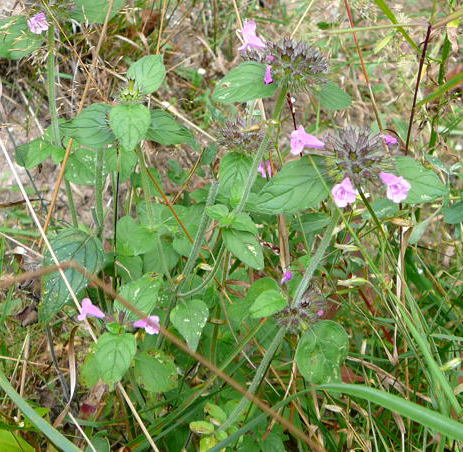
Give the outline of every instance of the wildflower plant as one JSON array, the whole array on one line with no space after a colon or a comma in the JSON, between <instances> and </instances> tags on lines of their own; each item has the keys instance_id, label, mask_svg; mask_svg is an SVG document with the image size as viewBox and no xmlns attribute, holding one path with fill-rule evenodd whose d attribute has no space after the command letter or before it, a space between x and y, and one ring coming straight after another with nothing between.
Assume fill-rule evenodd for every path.
<instances>
[{"instance_id":1,"label":"wildflower plant","mask_svg":"<svg viewBox=\"0 0 463 452\"><path fill-rule=\"evenodd\" d=\"M43 45L48 47L46 68L50 126L40 137L16 148L16 163L29 171L47 161L58 165L55 199L45 210L43 227L29 202L44 245L37 253L44 258L37 318L41 329L59 328L69 340L69 359L72 391L57 426L88 393L110 392L113 403L85 425L93 443L102 437L90 430L101 421L113 425L117 416L130 422L130 434L121 436L112 446L120 448L128 436L139 449L155 449L153 436L162 443L158 450L223 450L227 447L286 450L285 435L302 450L304 441L313 446L316 435L309 422L322 422L317 396L307 404L297 391L316 391L321 383L326 391L347 391L423 423L424 428L455 440L460 424L447 413L458 413L459 401L427 340L428 328L422 322L404 266L418 287L421 273L410 265L406 240L416 243L429 223L427 218L409 235L400 227L420 221L417 211L428 202L449 201L449 190L428 162L424 165L396 136L370 127L329 113L350 108L352 97L333 81L339 76L324 51L301 39L287 36L274 41L262 25L249 17L237 31L238 40L233 50L240 60L221 80L200 79L205 111L218 121L210 134L180 113L181 103L170 97L176 65L162 55L162 18L155 55L150 42L114 64L120 74L107 95L64 112L57 107L56 90L64 77L56 72L55 39L69 23L105 24L124 13L124 1L116 0L100 8L87 1L77 1L56 15L39 11L0 22L0 56L15 59L31 54ZM399 331L414 339L430 374L438 381L439 398L427 411L442 406L439 423L415 401L390 399L384 391L367 387L365 377L355 388L341 383L346 367L349 348L357 350L347 318L367 308L368 321L354 327L365 328L379 317L383 328L374 333L387 343L389 364L399 351L394 335ZM69 223L57 220L53 207L63 178L70 212ZM74 204L75 185L91 191L95 203L86 217ZM285 427L260 431L264 416L247 408L252 402ZM400 275L385 279L378 267L399 267ZM192 163L187 171L177 156L181 149ZM268 369L286 385L283 392L267 375ZM62 450L74 450L68 439L59 432ZM348 443L320 441L316 442L340 450ZM353 358L375 369L363 351ZM169 422L178 422L178 431L163 430ZM299 99L310 99L306 112L299 107ZM74 349L76 331L82 336L77 354ZM93 76L100 62L98 54L89 73ZM163 155L169 155L169 169L161 167ZM423 404L437 393L431 390L422 400ZM235 368L242 360L254 365ZM267 379L276 386L267 393ZM77 412L68 418L80 422ZM122 405L132 412L117 412ZM261 390L268 403L260 402Z\"/></svg>"}]
</instances>

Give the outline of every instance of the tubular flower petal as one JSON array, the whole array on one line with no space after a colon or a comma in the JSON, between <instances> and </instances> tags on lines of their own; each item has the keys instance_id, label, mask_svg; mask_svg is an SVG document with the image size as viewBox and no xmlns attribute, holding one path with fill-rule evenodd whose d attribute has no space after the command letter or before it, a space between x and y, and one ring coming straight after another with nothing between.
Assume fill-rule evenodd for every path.
<instances>
[{"instance_id":1,"label":"tubular flower petal","mask_svg":"<svg viewBox=\"0 0 463 452\"><path fill-rule=\"evenodd\" d=\"M382 172L379 175L382 181L387 187L387 198L391 200L396 203L400 203L406 198L411 187L411 184L404 178L390 173Z\"/></svg>"},{"instance_id":2,"label":"tubular flower petal","mask_svg":"<svg viewBox=\"0 0 463 452\"><path fill-rule=\"evenodd\" d=\"M271 70L272 72L272 67L271 65L267 65L266 68L264 80L264 83L267 85L273 83L274 81L272 77Z\"/></svg>"},{"instance_id":3,"label":"tubular flower petal","mask_svg":"<svg viewBox=\"0 0 463 452\"><path fill-rule=\"evenodd\" d=\"M99 318L103 318L106 316L105 315L98 307L93 304L89 298L84 298L82 301L81 311L77 318L80 321L84 321L88 315L89 316Z\"/></svg>"},{"instance_id":4,"label":"tubular flower petal","mask_svg":"<svg viewBox=\"0 0 463 452\"><path fill-rule=\"evenodd\" d=\"M35 34L41 34L42 31L44 31L48 30L49 26L46 17L44 13L39 13L27 20L27 23L30 31Z\"/></svg>"},{"instance_id":5,"label":"tubular flower petal","mask_svg":"<svg viewBox=\"0 0 463 452\"><path fill-rule=\"evenodd\" d=\"M320 149L324 147L324 143L314 136L310 134L306 133L304 128L301 124L296 130L291 133L290 146L291 144L291 154L295 155L299 155L305 147L312 148Z\"/></svg>"},{"instance_id":6,"label":"tubular flower petal","mask_svg":"<svg viewBox=\"0 0 463 452\"><path fill-rule=\"evenodd\" d=\"M391 135L385 134L380 135L380 136L383 140L387 146L392 146L398 144L398 142L397 138Z\"/></svg>"},{"instance_id":7,"label":"tubular flower petal","mask_svg":"<svg viewBox=\"0 0 463 452\"><path fill-rule=\"evenodd\" d=\"M283 276L280 282L280 284L283 284L292 279L292 272L290 270L286 270L283 274Z\"/></svg>"},{"instance_id":8,"label":"tubular flower petal","mask_svg":"<svg viewBox=\"0 0 463 452\"><path fill-rule=\"evenodd\" d=\"M356 197L357 193L348 177L346 177L340 184L336 184L332 189L331 193L337 206L343 208L352 203L355 202Z\"/></svg>"},{"instance_id":9,"label":"tubular flower petal","mask_svg":"<svg viewBox=\"0 0 463 452\"><path fill-rule=\"evenodd\" d=\"M266 162L262 162L259 164L258 171L264 179L265 178L271 178L273 174L272 171L271 164L269 160L264 161Z\"/></svg>"},{"instance_id":10,"label":"tubular flower petal","mask_svg":"<svg viewBox=\"0 0 463 452\"><path fill-rule=\"evenodd\" d=\"M144 328L147 334L153 335L154 334L158 334L159 332L159 317L155 315L151 315L153 316L146 317L138 320L133 323L133 326L137 328Z\"/></svg>"},{"instance_id":11,"label":"tubular flower petal","mask_svg":"<svg viewBox=\"0 0 463 452\"><path fill-rule=\"evenodd\" d=\"M265 44L261 38L256 35L256 25L255 21L249 20L251 21L246 21L243 28L240 32L241 32L243 37L244 43L243 45L239 47L239 51L244 51L249 48L258 49L265 49Z\"/></svg>"}]
</instances>

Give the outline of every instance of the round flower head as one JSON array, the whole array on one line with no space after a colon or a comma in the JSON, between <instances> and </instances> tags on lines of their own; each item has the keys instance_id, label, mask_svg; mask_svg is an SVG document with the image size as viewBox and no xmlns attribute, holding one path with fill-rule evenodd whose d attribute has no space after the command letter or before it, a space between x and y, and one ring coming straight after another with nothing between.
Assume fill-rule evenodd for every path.
<instances>
[{"instance_id":1,"label":"round flower head","mask_svg":"<svg viewBox=\"0 0 463 452\"><path fill-rule=\"evenodd\" d=\"M240 30L243 36L244 44L237 50L244 51L249 48L258 49L265 49L265 43L256 34L256 25L255 21L250 20L245 22L242 30Z\"/></svg>"},{"instance_id":2,"label":"round flower head","mask_svg":"<svg viewBox=\"0 0 463 452\"><path fill-rule=\"evenodd\" d=\"M44 31L48 30L49 26L45 15L43 12L35 15L29 19L27 21L28 26L30 31L35 34L41 34L43 30Z\"/></svg>"},{"instance_id":3,"label":"round flower head","mask_svg":"<svg viewBox=\"0 0 463 452\"><path fill-rule=\"evenodd\" d=\"M303 323L315 323L326 311L327 301L318 288L311 288L305 292L299 303L296 305L287 307L275 315L277 322L283 326L288 326L290 331L296 334Z\"/></svg>"},{"instance_id":4,"label":"round flower head","mask_svg":"<svg viewBox=\"0 0 463 452\"><path fill-rule=\"evenodd\" d=\"M338 132L337 136L333 135L329 135L324 138L328 169L335 178L340 174L344 177L348 177L353 185L358 187L365 185L368 180L376 184L378 175L382 170L387 169L391 166L390 159L390 155L385 151L384 146L379 135L373 135L366 129L357 129L352 127L348 127Z\"/></svg>"},{"instance_id":5,"label":"round flower head","mask_svg":"<svg viewBox=\"0 0 463 452\"><path fill-rule=\"evenodd\" d=\"M387 187L387 198L391 200L396 203L399 203L405 200L412 185L404 178L400 176L397 176L391 173L381 172L379 175L382 181Z\"/></svg>"},{"instance_id":6,"label":"round flower head","mask_svg":"<svg viewBox=\"0 0 463 452\"><path fill-rule=\"evenodd\" d=\"M296 91L302 89L308 89L315 85L326 82L326 80L322 75L328 71L328 64L327 60L318 49L310 46L302 41L297 41L285 36L279 43L267 41L264 49L248 48L243 57L253 61L257 61L266 64L271 64L271 72L273 80L281 84L287 84L290 91Z\"/></svg>"},{"instance_id":7,"label":"round flower head","mask_svg":"<svg viewBox=\"0 0 463 452\"><path fill-rule=\"evenodd\" d=\"M339 184L334 185L331 192L335 203L338 207L343 208L352 203L356 201L357 192L352 185L351 180L347 177Z\"/></svg>"},{"instance_id":8,"label":"round flower head","mask_svg":"<svg viewBox=\"0 0 463 452\"><path fill-rule=\"evenodd\" d=\"M243 119L239 118L233 121L227 121L224 128L219 129L222 136L219 140L218 144L228 149L228 150L252 154L257 150L260 145L264 134L259 125L248 125Z\"/></svg>"}]
</instances>

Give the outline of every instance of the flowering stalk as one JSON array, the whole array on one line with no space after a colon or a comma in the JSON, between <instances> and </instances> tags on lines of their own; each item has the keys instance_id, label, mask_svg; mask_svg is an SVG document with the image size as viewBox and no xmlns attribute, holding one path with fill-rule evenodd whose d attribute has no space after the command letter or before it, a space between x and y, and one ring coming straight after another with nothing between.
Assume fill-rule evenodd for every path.
<instances>
[{"instance_id":1,"label":"flowering stalk","mask_svg":"<svg viewBox=\"0 0 463 452\"><path fill-rule=\"evenodd\" d=\"M55 52L54 29L54 25L50 24L47 32L48 46L47 69L48 93L48 103L51 125L53 145L61 146L61 140L58 121L56 98L56 89L55 80L56 76L55 63ZM78 226L77 212L75 206L69 181L65 180L65 185L67 197L71 214L73 226L76 227Z\"/></svg>"}]
</instances>

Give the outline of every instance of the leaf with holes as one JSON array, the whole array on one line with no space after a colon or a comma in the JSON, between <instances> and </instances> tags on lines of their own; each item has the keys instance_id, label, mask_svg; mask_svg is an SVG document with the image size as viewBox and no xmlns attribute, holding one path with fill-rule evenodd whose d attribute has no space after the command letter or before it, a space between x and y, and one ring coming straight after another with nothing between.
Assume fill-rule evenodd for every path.
<instances>
[{"instance_id":1,"label":"leaf with holes","mask_svg":"<svg viewBox=\"0 0 463 452\"><path fill-rule=\"evenodd\" d=\"M97 274L101 269L104 263L104 251L100 240L86 232L74 228L70 228L61 232L51 240L51 246L59 261L63 262L72 260L84 267L90 274ZM44 276L42 279L43 288L42 295L42 300L39 306L39 320L44 323L49 322L56 313L61 310L64 304L69 300L71 296L59 272L54 272ZM64 273L71 287L76 294L87 286L87 278L78 271L69 267ZM44 257L43 264L44 267L55 264L48 252Z\"/></svg>"},{"instance_id":2,"label":"leaf with holes","mask_svg":"<svg viewBox=\"0 0 463 452\"><path fill-rule=\"evenodd\" d=\"M208 306L201 300L197 299L186 301L177 304L170 314L170 319L175 328L179 331L192 351L196 351L202 331L207 321L209 314Z\"/></svg>"},{"instance_id":3,"label":"leaf with holes","mask_svg":"<svg viewBox=\"0 0 463 452\"><path fill-rule=\"evenodd\" d=\"M89 186L95 185L96 175L96 161L97 155L95 151L91 149L82 148L78 148L70 155L65 172L65 179L75 184ZM103 164L103 175L107 174L106 164Z\"/></svg>"},{"instance_id":4,"label":"leaf with holes","mask_svg":"<svg viewBox=\"0 0 463 452\"><path fill-rule=\"evenodd\" d=\"M261 271L264 267L264 264L262 248L256 238L252 233L233 229L226 229L222 231L224 243L227 249L234 255L244 263L253 268Z\"/></svg>"},{"instance_id":5,"label":"leaf with holes","mask_svg":"<svg viewBox=\"0 0 463 452\"><path fill-rule=\"evenodd\" d=\"M298 343L295 356L296 363L299 370L303 377L310 383L316 384L340 382L340 366L347 356L348 350L348 336L343 327L334 321L328 320L321 320L310 327L301 338Z\"/></svg>"},{"instance_id":6,"label":"leaf with holes","mask_svg":"<svg viewBox=\"0 0 463 452\"><path fill-rule=\"evenodd\" d=\"M220 81L212 97L214 101L223 103L246 102L254 99L265 98L273 96L277 88L277 83L266 85L264 82L266 65L255 62L245 62L234 68Z\"/></svg>"},{"instance_id":7,"label":"leaf with holes","mask_svg":"<svg viewBox=\"0 0 463 452\"><path fill-rule=\"evenodd\" d=\"M150 111L146 106L139 104L133 105L120 105L113 107L110 113L110 125L116 137L123 147L128 151L132 151L138 145L140 141L144 139L150 123Z\"/></svg>"},{"instance_id":8,"label":"leaf with holes","mask_svg":"<svg viewBox=\"0 0 463 452\"><path fill-rule=\"evenodd\" d=\"M127 78L130 79L135 80L135 86L142 94L149 94L157 90L161 85L165 77L166 73L165 67L163 61L162 55L147 55L137 61L130 66L127 72Z\"/></svg>"},{"instance_id":9,"label":"leaf with holes","mask_svg":"<svg viewBox=\"0 0 463 452\"><path fill-rule=\"evenodd\" d=\"M156 305L158 304L159 292L162 286L162 279L159 277L153 277L147 274L141 278L121 286L119 292L122 297L130 301L130 303L148 316L149 316ZM124 312L126 315L125 319L130 322L137 320L139 318L125 307L122 303L115 299L114 304L114 310L120 312Z\"/></svg>"},{"instance_id":10,"label":"leaf with holes","mask_svg":"<svg viewBox=\"0 0 463 452\"><path fill-rule=\"evenodd\" d=\"M177 386L177 373L176 366L172 358L163 352L158 350L150 350L143 352L139 352L135 357L134 375L138 384L150 392L159 393L166 392L173 389Z\"/></svg>"}]
</instances>

